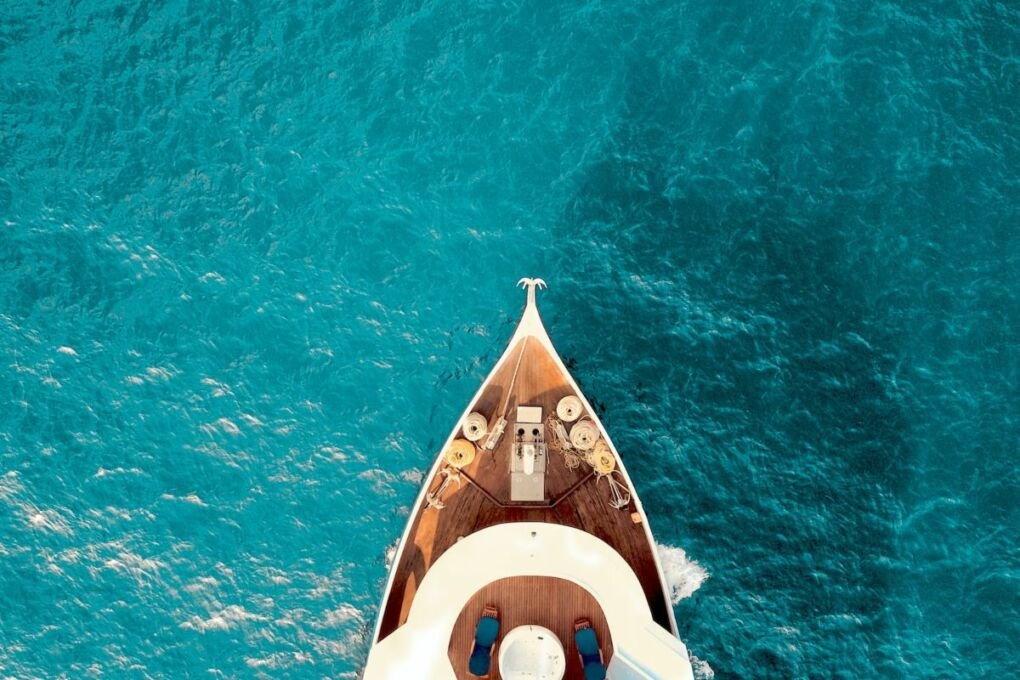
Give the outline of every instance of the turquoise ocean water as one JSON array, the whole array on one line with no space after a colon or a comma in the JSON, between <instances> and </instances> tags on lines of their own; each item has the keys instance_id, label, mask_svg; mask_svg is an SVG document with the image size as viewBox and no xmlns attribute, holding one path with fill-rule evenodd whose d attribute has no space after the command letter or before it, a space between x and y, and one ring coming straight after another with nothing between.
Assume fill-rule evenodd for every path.
<instances>
[{"instance_id":1,"label":"turquoise ocean water","mask_svg":"<svg viewBox=\"0 0 1020 680\"><path fill-rule=\"evenodd\" d=\"M507 341L524 299L515 280L540 275L550 284L540 302L551 334L589 396L599 403L644 500L676 590L676 613L700 678L1003 678L1020 676L1020 380L1020 7L1014 2L393 2L5 1L0 17L0 678L356 677L363 665L391 550L437 447Z\"/></svg>"}]
</instances>

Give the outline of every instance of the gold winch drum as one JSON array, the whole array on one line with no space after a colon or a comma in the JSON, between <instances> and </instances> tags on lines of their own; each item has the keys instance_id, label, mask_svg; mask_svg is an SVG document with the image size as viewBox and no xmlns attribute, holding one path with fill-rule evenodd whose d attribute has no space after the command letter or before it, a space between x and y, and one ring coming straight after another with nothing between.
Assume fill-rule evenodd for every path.
<instances>
[{"instance_id":1,"label":"gold winch drum","mask_svg":"<svg viewBox=\"0 0 1020 680\"><path fill-rule=\"evenodd\" d=\"M458 469L462 468L470 464L474 460L476 453L475 445L471 442L465 439L455 439L446 451L444 455L445 461L451 466Z\"/></svg>"},{"instance_id":2,"label":"gold winch drum","mask_svg":"<svg viewBox=\"0 0 1020 680\"><path fill-rule=\"evenodd\" d=\"M601 475L609 474L616 469L616 460L608 444L605 439L600 438L596 443L593 449L592 458L593 467L596 472Z\"/></svg>"}]
</instances>

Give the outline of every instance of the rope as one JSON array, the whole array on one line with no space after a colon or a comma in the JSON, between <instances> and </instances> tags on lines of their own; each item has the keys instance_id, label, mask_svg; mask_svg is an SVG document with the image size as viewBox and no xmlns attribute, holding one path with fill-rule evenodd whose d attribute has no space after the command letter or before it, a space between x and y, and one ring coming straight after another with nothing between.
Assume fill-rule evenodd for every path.
<instances>
[{"instance_id":1,"label":"rope","mask_svg":"<svg viewBox=\"0 0 1020 680\"><path fill-rule=\"evenodd\" d=\"M526 336L522 341L522 345L516 364L515 369L508 387L506 397L502 411L502 417L505 418L509 408L509 403L518 374L525 350L530 336Z\"/></svg>"},{"instance_id":2,"label":"rope","mask_svg":"<svg viewBox=\"0 0 1020 680\"><path fill-rule=\"evenodd\" d=\"M574 452L569 450L564 450L563 452L564 462L567 468L571 470L577 469L580 465L582 461L581 457Z\"/></svg>"},{"instance_id":3,"label":"rope","mask_svg":"<svg viewBox=\"0 0 1020 680\"><path fill-rule=\"evenodd\" d=\"M501 414L486 438L483 447L486 450L494 451L505 430L507 423L507 416L510 401L523 357L530 337L529 335L522 340L521 348L512 377L506 392L506 397Z\"/></svg>"},{"instance_id":4,"label":"rope","mask_svg":"<svg viewBox=\"0 0 1020 680\"><path fill-rule=\"evenodd\" d=\"M604 440L600 436L590 450L580 451L573 444L562 421L554 414L550 414L546 420L546 426L554 433L554 437L547 443L552 451L559 451L563 457L564 463L569 470L576 470L583 462L593 469L596 477L596 484L604 479L609 488L610 497L609 506L618 509L624 509L629 507L632 496L619 470L600 471L596 457L600 442L611 456L612 454ZM594 423L593 419L583 415L575 424L588 420Z\"/></svg>"},{"instance_id":5,"label":"rope","mask_svg":"<svg viewBox=\"0 0 1020 680\"><path fill-rule=\"evenodd\" d=\"M584 456L591 466L593 462L592 454L594 447L600 436L599 430L593 419L586 415L580 418L572 425L570 433L570 440L574 448L580 451L580 455Z\"/></svg>"},{"instance_id":6,"label":"rope","mask_svg":"<svg viewBox=\"0 0 1020 680\"><path fill-rule=\"evenodd\" d=\"M617 469L607 474L598 476L596 483L604 479L606 480L610 491L610 505L617 509L624 509L629 506L631 499L631 494L626 485L616 479L616 475L621 475Z\"/></svg>"},{"instance_id":7,"label":"rope","mask_svg":"<svg viewBox=\"0 0 1020 680\"><path fill-rule=\"evenodd\" d=\"M546 421L546 426L553 432L554 436L548 443L549 448L554 451L559 451L563 456L565 466L570 470L574 470L578 468L582 462L581 458L574 449L567 434L563 423L554 414L550 414Z\"/></svg>"}]
</instances>

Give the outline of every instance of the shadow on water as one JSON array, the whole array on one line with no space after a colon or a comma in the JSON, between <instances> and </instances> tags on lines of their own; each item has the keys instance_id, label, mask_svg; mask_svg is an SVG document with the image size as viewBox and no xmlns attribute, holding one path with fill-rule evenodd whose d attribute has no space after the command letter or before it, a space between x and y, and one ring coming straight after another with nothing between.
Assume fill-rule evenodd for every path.
<instances>
[{"instance_id":1,"label":"shadow on water","mask_svg":"<svg viewBox=\"0 0 1020 680\"><path fill-rule=\"evenodd\" d=\"M558 323L566 355L586 352L576 373L589 393L607 402L611 429L650 511L659 541L681 544L716 577L678 609L681 631L693 654L710 660L717 677L797 677L834 672L852 659L861 674L889 673L896 665L876 644L891 637L890 593L901 575L894 565L899 496L909 484L913 452L904 435L909 427L903 396L893 387L898 337L869 291L871 273L856 266L862 253L878 244L859 232L867 220L841 176L792 171L798 163L824 165L850 152L853 132L797 159L785 127L790 101L764 87L753 99L754 121L731 120L725 104L713 120L696 103L698 87L712 85L697 63L680 61L676 77L664 79L654 63L634 62L620 120L597 158L590 162L558 225L567 251L554 266L570 289L584 290L584 300L560 309Z\"/></svg>"}]
</instances>

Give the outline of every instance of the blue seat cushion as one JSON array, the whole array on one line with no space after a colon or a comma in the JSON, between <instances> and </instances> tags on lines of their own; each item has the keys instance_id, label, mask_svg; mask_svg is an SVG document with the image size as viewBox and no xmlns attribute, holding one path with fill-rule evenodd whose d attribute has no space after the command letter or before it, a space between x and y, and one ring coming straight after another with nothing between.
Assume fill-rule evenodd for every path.
<instances>
[{"instance_id":1,"label":"blue seat cushion","mask_svg":"<svg viewBox=\"0 0 1020 680\"><path fill-rule=\"evenodd\" d=\"M469 660L469 670L473 675L480 676L484 676L488 674L490 669L491 659L489 649L476 646Z\"/></svg>"},{"instance_id":2,"label":"blue seat cushion","mask_svg":"<svg viewBox=\"0 0 1020 680\"><path fill-rule=\"evenodd\" d=\"M584 673L585 680L605 680L606 676L606 670L603 664L599 661L593 661L585 664Z\"/></svg>"},{"instance_id":3,"label":"blue seat cushion","mask_svg":"<svg viewBox=\"0 0 1020 680\"><path fill-rule=\"evenodd\" d=\"M482 617L476 626L475 643L469 661L469 672L477 676L486 676L489 672L491 661L491 649L498 635L500 626L497 619L490 617Z\"/></svg>"},{"instance_id":4,"label":"blue seat cushion","mask_svg":"<svg viewBox=\"0 0 1020 680\"><path fill-rule=\"evenodd\" d=\"M599 647L595 631L591 628L584 628L575 632L575 640L578 650L583 657L595 656L597 660L599 653Z\"/></svg>"},{"instance_id":5,"label":"blue seat cushion","mask_svg":"<svg viewBox=\"0 0 1020 680\"><path fill-rule=\"evenodd\" d=\"M475 636L476 643L487 648L493 645L498 635L500 626L497 619L490 617L482 617L477 624Z\"/></svg>"}]
</instances>

